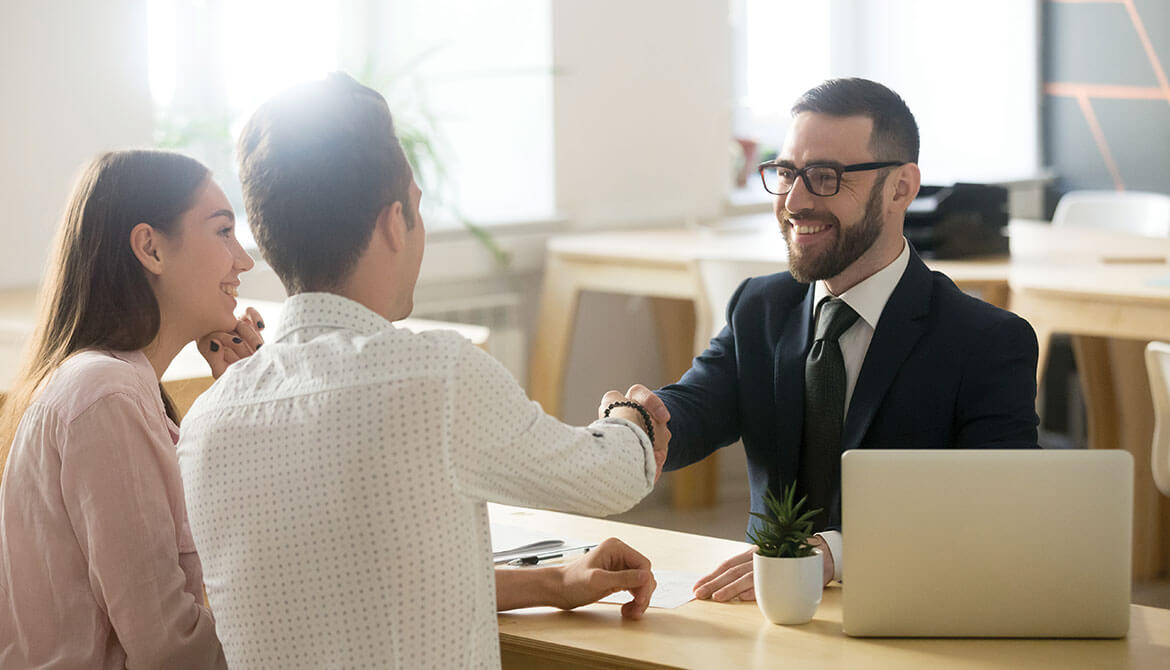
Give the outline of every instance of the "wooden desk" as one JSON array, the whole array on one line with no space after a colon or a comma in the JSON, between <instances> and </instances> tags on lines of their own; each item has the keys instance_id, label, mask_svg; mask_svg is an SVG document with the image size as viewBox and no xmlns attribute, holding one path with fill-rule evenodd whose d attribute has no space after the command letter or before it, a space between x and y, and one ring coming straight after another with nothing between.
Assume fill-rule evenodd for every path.
<instances>
[{"instance_id":1,"label":"wooden desk","mask_svg":"<svg viewBox=\"0 0 1170 670\"><path fill-rule=\"evenodd\" d=\"M594 604L568 613L550 608L532 608L498 615L503 667L512 670L543 668L905 668L1165 668L1170 658L1170 610L1131 605L1130 636L1121 640L900 639L846 638L841 629L841 587L828 588L813 622L800 626L776 626L766 621L754 603L718 603L696 600L674 610L650 609L641 621L622 621L617 605ZM705 573L721 561L747 546L741 543L564 514L491 505L492 521L596 540L615 535L648 556L656 568Z\"/></svg>"},{"instance_id":2,"label":"wooden desk","mask_svg":"<svg viewBox=\"0 0 1170 670\"><path fill-rule=\"evenodd\" d=\"M35 327L36 288L0 290L0 389L7 389L18 372L25 345ZM176 357L162 377L163 386L182 416L198 396L212 384L209 367L193 343L189 343ZM455 330L481 348L485 347L491 331L483 326L416 319L406 319L395 324L417 332L440 329ZM274 331L280 320L283 303L240 298L237 314L249 306L258 310L264 316L266 337Z\"/></svg>"}]
</instances>

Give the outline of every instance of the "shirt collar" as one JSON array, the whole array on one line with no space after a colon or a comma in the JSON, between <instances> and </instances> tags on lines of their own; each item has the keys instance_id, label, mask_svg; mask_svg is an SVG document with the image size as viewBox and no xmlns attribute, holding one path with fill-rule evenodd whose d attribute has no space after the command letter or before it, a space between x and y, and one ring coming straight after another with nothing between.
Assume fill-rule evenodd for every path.
<instances>
[{"instance_id":1,"label":"shirt collar","mask_svg":"<svg viewBox=\"0 0 1170 670\"><path fill-rule=\"evenodd\" d=\"M174 435L178 435L178 428L166 413L160 392L160 384L154 368L143 350L133 350L131 351L107 351L108 355L129 364L134 372L136 378L141 385L146 396L152 399L155 406L160 415L165 419L168 427Z\"/></svg>"},{"instance_id":2,"label":"shirt collar","mask_svg":"<svg viewBox=\"0 0 1170 670\"><path fill-rule=\"evenodd\" d=\"M909 244L903 239L903 248L898 257L884 268L863 280L839 296L850 307L874 330L889 298L896 287L908 265L909 259ZM816 281L814 292L814 311L826 297L833 297L823 281Z\"/></svg>"},{"instance_id":3,"label":"shirt collar","mask_svg":"<svg viewBox=\"0 0 1170 670\"><path fill-rule=\"evenodd\" d=\"M392 323L366 307L357 302L336 294L316 292L296 294L287 299L282 308L280 321L273 340L280 341L298 329L314 327L322 327L351 330L363 335L370 335L393 328Z\"/></svg>"}]
</instances>

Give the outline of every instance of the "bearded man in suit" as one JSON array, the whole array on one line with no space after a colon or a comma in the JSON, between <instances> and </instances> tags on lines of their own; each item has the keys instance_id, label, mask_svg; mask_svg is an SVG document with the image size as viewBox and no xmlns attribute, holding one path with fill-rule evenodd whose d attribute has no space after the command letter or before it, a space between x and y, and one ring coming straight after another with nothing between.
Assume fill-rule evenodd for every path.
<instances>
[{"instance_id":1,"label":"bearded man in suit","mask_svg":"<svg viewBox=\"0 0 1170 670\"><path fill-rule=\"evenodd\" d=\"M928 269L903 234L904 215L920 186L918 126L905 102L886 86L863 79L835 79L807 91L792 108L793 122L778 158L760 166L765 188L776 197L774 209L788 250L789 271L743 281L727 304L727 324L679 381L656 391L669 410L672 438L665 469L677 469L699 461L716 450L742 439L747 457L753 511L762 513L764 495L794 483L809 508L822 508L815 523L826 583L843 575L844 559L840 529L840 456L844 450L862 448L1034 448L1037 444L1036 386L1037 342L1033 329L1022 318L962 293L948 277ZM694 586L698 598L754 599L750 550L727 560Z\"/></svg>"}]
</instances>

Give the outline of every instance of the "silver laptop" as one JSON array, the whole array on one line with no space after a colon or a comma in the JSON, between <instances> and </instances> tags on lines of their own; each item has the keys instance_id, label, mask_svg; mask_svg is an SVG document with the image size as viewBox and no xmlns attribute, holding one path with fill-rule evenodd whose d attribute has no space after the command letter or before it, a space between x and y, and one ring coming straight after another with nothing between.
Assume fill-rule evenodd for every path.
<instances>
[{"instance_id":1,"label":"silver laptop","mask_svg":"<svg viewBox=\"0 0 1170 670\"><path fill-rule=\"evenodd\" d=\"M987 637L1124 637L1129 624L1133 490L1133 460L1128 452L1116 450L850 450L842 456L843 610L844 633L856 636Z\"/></svg>"}]
</instances>

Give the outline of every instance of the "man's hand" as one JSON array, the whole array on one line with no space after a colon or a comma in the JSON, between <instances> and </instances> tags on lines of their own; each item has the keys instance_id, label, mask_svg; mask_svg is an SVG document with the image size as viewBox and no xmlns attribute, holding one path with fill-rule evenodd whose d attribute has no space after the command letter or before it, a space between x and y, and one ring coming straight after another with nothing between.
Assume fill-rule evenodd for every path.
<instances>
[{"instance_id":1,"label":"man's hand","mask_svg":"<svg viewBox=\"0 0 1170 670\"><path fill-rule=\"evenodd\" d=\"M231 332L217 331L201 337L197 342L197 348L210 365L213 379L218 379L230 364L249 356L264 343L260 332L264 327L262 318L258 311L249 306L244 316L237 320L236 326Z\"/></svg>"},{"instance_id":2,"label":"man's hand","mask_svg":"<svg viewBox=\"0 0 1170 670\"><path fill-rule=\"evenodd\" d=\"M711 599L722 602L726 602L736 599L748 601L755 600L752 557L756 550L755 546L722 562L715 570L699 579L692 589L697 599Z\"/></svg>"},{"instance_id":3,"label":"man's hand","mask_svg":"<svg viewBox=\"0 0 1170 670\"><path fill-rule=\"evenodd\" d=\"M618 401L632 401L641 405L649 414L654 432L654 455L656 467L655 483L661 475L668 451L671 434L667 426L671 415L662 400L646 387L640 384L632 385L624 396L616 390L608 391L603 397L598 409L598 418L604 417L606 408ZM641 414L631 407L614 407L609 415L626 419L638 426L645 426Z\"/></svg>"},{"instance_id":4,"label":"man's hand","mask_svg":"<svg viewBox=\"0 0 1170 670\"><path fill-rule=\"evenodd\" d=\"M693 587L696 598L703 599L711 599L722 602L730 601L736 599L747 601L755 600L753 568L753 557L757 548L753 547L748 550L732 557L720 564L715 570L701 578ZM834 573L834 562L830 551L820 536L814 536L808 544L821 551L823 572L823 584L827 585L832 580Z\"/></svg>"},{"instance_id":5,"label":"man's hand","mask_svg":"<svg viewBox=\"0 0 1170 670\"><path fill-rule=\"evenodd\" d=\"M629 591L635 598L622 606L622 616L632 619L639 619L647 608L656 585L651 569L651 563L646 557L616 538L609 538L579 559L556 569L562 570L562 580L561 599L555 604L562 609L570 609L593 602L619 591Z\"/></svg>"},{"instance_id":6,"label":"man's hand","mask_svg":"<svg viewBox=\"0 0 1170 670\"><path fill-rule=\"evenodd\" d=\"M568 610L591 603L619 591L629 591L635 598L622 606L622 615L627 618L639 619L646 609L656 585L648 559L619 540L610 538L576 561L561 566L524 568L496 568L497 609L501 611L532 606L553 606Z\"/></svg>"}]
</instances>

